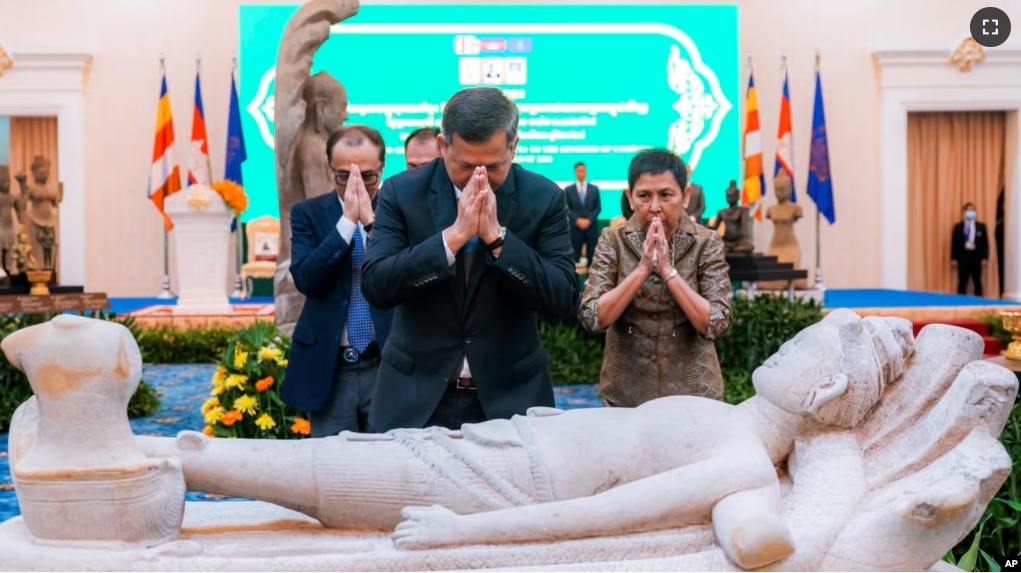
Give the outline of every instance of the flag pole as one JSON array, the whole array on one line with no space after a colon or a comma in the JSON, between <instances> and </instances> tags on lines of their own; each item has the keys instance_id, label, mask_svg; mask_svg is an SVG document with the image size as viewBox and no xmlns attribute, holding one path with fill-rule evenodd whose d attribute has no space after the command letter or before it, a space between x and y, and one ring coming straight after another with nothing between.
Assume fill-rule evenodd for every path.
<instances>
[{"instance_id":1,"label":"flag pole","mask_svg":"<svg viewBox=\"0 0 1021 573\"><path fill-rule=\"evenodd\" d=\"M823 273L821 267L821 210L816 203L816 219L815 240L816 246L815 286L815 290L821 292L826 290L823 280ZM820 70L820 55L817 48L815 59L815 69L817 76Z\"/></svg>"},{"instance_id":2,"label":"flag pole","mask_svg":"<svg viewBox=\"0 0 1021 573\"><path fill-rule=\"evenodd\" d=\"M171 290L169 271L169 232L164 221L163 232L163 263L164 271L162 281L161 290L156 299L165 300L176 298L176 296ZM165 75L165 57L162 53L160 56L160 69L161 77Z\"/></svg>"},{"instance_id":3,"label":"flag pole","mask_svg":"<svg viewBox=\"0 0 1021 573\"><path fill-rule=\"evenodd\" d=\"M243 263L243 240L242 225L240 219L240 213L235 213L235 277L233 290L230 296L233 299L241 299L243 295L243 286L241 276L241 270ZM232 58L231 81L233 90L236 76L238 59L236 53Z\"/></svg>"}]
</instances>

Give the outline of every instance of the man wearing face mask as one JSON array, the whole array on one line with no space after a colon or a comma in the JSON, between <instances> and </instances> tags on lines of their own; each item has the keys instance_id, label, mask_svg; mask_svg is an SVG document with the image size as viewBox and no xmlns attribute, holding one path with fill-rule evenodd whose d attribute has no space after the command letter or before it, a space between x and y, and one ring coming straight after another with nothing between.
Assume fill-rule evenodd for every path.
<instances>
[{"instance_id":1,"label":"man wearing face mask","mask_svg":"<svg viewBox=\"0 0 1021 573\"><path fill-rule=\"evenodd\" d=\"M540 343L537 326L539 314L565 319L576 314L579 298L564 194L554 183L513 163L517 141L518 110L498 88L473 88L460 91L451 98L443 109L440 142L441 157L422 167L399 174L383 184L364 268L363 293L374 306L395 310L392 333L384 350L369 422L376 431L435 426L458 429L461 425L526 413L529 407L554 405L546 357Z\"/></svg>"},{"instance_id":2,"label":"man wearing face mask","mask_svg":"<svg viewBox=\"0 0 1021 573\"><path fill-rule=\"evenodd\" d=\"M975 296L983 296L982 275L988 264L989 249L988 238L985 224L977 221L976 207L974 203L968 201L963 208L963 220L955 225L952 236L951 264L958 274L958 294L966 294L969 277L973 283Z\"/></svg>"},{"instance_id":3,"label":"man wearing face mask","mask_svg":"<svg viewBox=\"0 0 1021 573\"><path fill-rule=\"evenodd\" d=\"M362 295L361 284L366 242L373 230L375 198L385 159L385 147L379 132L366 126L349 125L331 134L327 142L326 151L336 191L295 204L291 212L292 240L292 260L290 268L297 289L307 297L292 337L293 341L281 397L287 404L309 414L312 437L325 437L345 431L369 432L368 415L382 349L390 328L390 313L373 308Z\"/></svg>"}]
</instances>

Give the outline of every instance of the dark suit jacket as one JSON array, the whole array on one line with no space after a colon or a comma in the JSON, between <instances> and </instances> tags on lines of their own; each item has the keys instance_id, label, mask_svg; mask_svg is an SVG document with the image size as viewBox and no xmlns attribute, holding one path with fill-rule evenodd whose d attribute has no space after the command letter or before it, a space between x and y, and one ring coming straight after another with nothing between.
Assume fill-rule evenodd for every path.
<instances>
[{"instance_id":1,"label":"dark suit jacket","mask_svg":"<svg viewBox=\"0 0 1021 573\"><path fill-rule=\"evenodd\" d=\"M507 418L533 407L554 405L546 357L538 336L537 314L567 318L576 315L579 299L564 194L550 181L515 164L496 194L499 222L508 229L501 254L497 259L480 243L474 250L471 276L465 281L463 261L468 249L461 249L454 265L448 265L441 232L456 221L456 195L441 158L419 169L405 172L386 181L380 190L378 207L364 267L363 294L378 308L395 308L393 327L385 349L370 413L370 425L380 433L395 428L422 427L434 411L452 376L458 373L463 356L467 356L481 404L488 418Z\"/></svg>"},{"instance_id":2,"label":"dark suit jacket","mask_svg":"<svg viewBox=\"0 0 1021 573\"><path fill-rule=\"evenodd\" d=\"M586 195L584 203L581 201L577 187L577 184L571 184L565 190L571 225L574 226L578 218L586 218L590 220L592 224L589 228L597 227L598 217L601 211L601 206L599 188L589 182L586 187Z\"/></svg>"},{"instance_id":3,"label":"dark suit jacket","mask_svg":"<svg viewBox=\"0 0 1021 573\"><path fill-rule=\"evenodd\" d=\"M965 248L967 240L963 221L955 225L952 235L952 246L951 259L960 262L972 262L976 261L987 260L989 256L989 245L986 227L985 223L975 222L975 248L972 252Z\"/></svg>"},{"instance_id":4,"label":"dark suit jacket","mask_svg":"<svg viewBox=\"0 0 1021 573\"><path fill-rule=\"evenodd\" d=\"M307 298L294 331L285 381L281 389L281 397L286 403L303 412L318 412L329 398L335 382L338 354L347 317L352 286L351 257L352 244L345 241L335 227L344 211L336 193L331 192L293 205L291 213L292 249L290 271L297 289ZM378 345L384 348L390 330L392 313L373 308L371 312Z\"/></svg>"}]
</instances>

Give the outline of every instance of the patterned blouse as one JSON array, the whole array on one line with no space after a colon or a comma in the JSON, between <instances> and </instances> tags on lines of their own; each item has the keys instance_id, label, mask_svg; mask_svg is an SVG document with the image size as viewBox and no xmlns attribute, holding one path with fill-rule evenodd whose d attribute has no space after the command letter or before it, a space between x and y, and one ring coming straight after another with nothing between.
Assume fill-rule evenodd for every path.
<instances>
[{"instance_id":1,"label":"patterned blouse","mask_svg":"<svg viewBox=\"0 0 1021 573\"><path fill-rule=\"evenodd\" d=\"M731 318L732 289L722 241L714 231L696 225L686 217L682 217L671 243L671 257L680 277L709 302L710 311L708 331L705 336L699 335L673 297L664 281L654 274L645 281L639 292L617 321L607 329L598 321L598 299L615 287L640 264L642 247L647 232L637 214L623 225L604 229L595 250L579 311L579 321L590 332L608 331L600 381L600 394L612 406L633 407L657 398L674 395L692 395L723 399L723 380L713 340L727 332Z\"/></svg>"}]
</instances>

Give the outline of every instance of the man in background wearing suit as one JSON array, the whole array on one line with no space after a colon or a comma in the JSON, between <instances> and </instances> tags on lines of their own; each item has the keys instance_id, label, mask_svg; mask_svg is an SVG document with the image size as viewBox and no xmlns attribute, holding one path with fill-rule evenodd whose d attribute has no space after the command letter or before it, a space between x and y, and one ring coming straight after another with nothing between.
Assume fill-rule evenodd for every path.
<instances>
[{"instance_id":1,"label":"man in background wearing suit","mask_svg":"<svg viewBox=\"0 0 1021 573\"><path fill-rule=\"evenodd\" d=\"M952 234L952 242L951 263L958 273L958 294L966 294L969 277L973 283L975 296L983 296L982 275L988 264L989 244L985 224L976 220L976 208L974 203L968 202L963 206L963 220L955 225Z\"/></svg>"},{"instance_id":2,"label":"man in background wearing suit","mask_svg":"<svg viewBox=\"0 0 1021 573\"><path fill-rule=\"evenodd\" d=\"M294 331L285 382L281 390L282 399L296 409L309 413L312 437L334 436L342 431L369 432L368 413L380 361L379 357L390 328L390 313L371 308L361 291L361 271L367 237L371 235L374 220L373 203L381 179L385 158L385 147L379 132L366 126L350 125L330 135L325 149L337 190L294 205L291 212L292 240L292 259L290 270L297 288L307 298Z\"/></svg>"},{"instance_id":3,"label":"man in background wearing suit","mask_svg":"<svg viewBox=\"0 0 1021 573\"><path fill-rule=\"evenodd\" d=\"M430 127L418 129L409 134L405 142L405 157L406 169L409 170L424 166L440 156L437 139L440 130Z\"/></svg>"},{"instance_id":4,"label":"man in background wearing suit","mask_svg":"<svg viewBox=\"0 0 1021 573\"><path fill-rule=\"evenodd\" d=\"M375 431L436 426L457 429L463 424L523 414L532 406L554 406L546 355L539 341L538 316L574 317L579 303L578 283L572 260L567 208L563 192L552 182L513 163L517 140L518 110L498 88L466 88L453 96L443 110L440 142L441 158L421 168L401 173L383 183L364 269L363 292L372 305L394 310L393 327L383 354L369 421Z\"/></svg>"},{"instance_id":5,"label":"man in background wearing suit","mask_svg":"<svg viewBox=\"0 0 1021 573\"><path fill-rule=\"evenodd\" d=\"M568 186L565 190L571 226L571 240L574 251L575 261L580 261L582 244L586 246L586 257L589 265L592 259L599 236L598 219L601 209L599 190L597 186L589 184L586 179L587 171L584 163L578 162L574 168L576 182Z\"/></svg>"}]
</instances>

